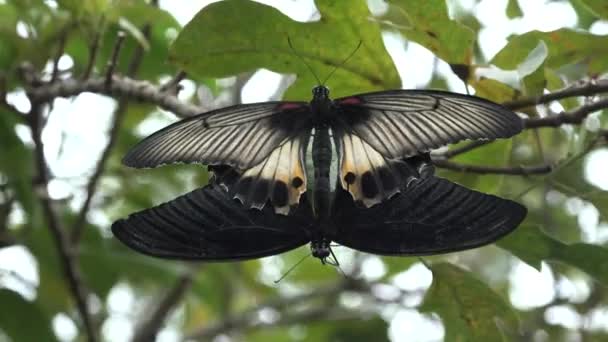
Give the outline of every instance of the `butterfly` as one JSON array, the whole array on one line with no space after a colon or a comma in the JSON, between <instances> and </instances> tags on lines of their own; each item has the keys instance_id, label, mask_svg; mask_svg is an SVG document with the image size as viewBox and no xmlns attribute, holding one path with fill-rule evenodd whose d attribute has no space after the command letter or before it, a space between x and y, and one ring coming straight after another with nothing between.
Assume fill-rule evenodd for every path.
<instances>
[{"instance_id":1,"label":"butterfly","mask_svg":"<svg viewBox=\"0 0 608 342\"><path fill-rule=\"evenodd\" d=\"M418 177L411 177L393 197L370 208L359 205L346 190L337 187L329 216L325 217L315 214L306 194L302 196L301 202L290 215L276 214L271 205L256 209L249 208L236 200L218 184L213 183L155 207L138 212L117 221L112 226L112 232L122 242L138 252L162 258L207 261L228 261L252 259L278 254L310 243L311 254L325 263L331 263L332 241L360 251L382 255L408 256L438 254L474 248L496 241L516 228L526 216L527 209L516 202L471 190L441 178L432 175L432 165L418 162Z\"/></svg>"},{"instance_id":2,"label":"butterfly","mask_svg":"<svg viewBox=\"0 0 608 342\"><path fill-rule=\"evenodd\" d=\"M263 208L269 201L277 213L288 214L307 190L334 191L337 185L349 192L356 202L370 207L390 198L400 191L404 182L412 173L402 161L406 158L419 156L433 149L468 139L492 139L512 137L523 129L523 123L517 114L495 103L478 97L436 90L396 90L375 92L345 97L331 100L328 87L321 85L313 89L311 102L268 102L237 105L211 111L179 121L152 134L132 148L122 160L125 165L137 168L148 168L171 163L200 163L208 165L218 175L217 181L248 208ZM315 211L323 210L327 212L327 198L319 198L313 193L309 197Z\"/></svg>"}]
</instances>

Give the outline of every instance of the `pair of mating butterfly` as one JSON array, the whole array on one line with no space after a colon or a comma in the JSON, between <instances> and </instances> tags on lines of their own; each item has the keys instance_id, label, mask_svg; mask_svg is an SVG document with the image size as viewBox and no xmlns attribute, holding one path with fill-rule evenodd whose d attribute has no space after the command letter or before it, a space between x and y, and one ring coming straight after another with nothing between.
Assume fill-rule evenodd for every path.
<instances>
[{"instance_id":1,"label":"pair of mating butterfly","mask_svg":"<svg viewBox=\"0 0 608 342\"><path fill-rule=\"evenodd\" d=\"M131 215L114 223L112 231L122 242L141 253L168 258L220 261L256 258L280 253L311 242L312 255L324 262L329 261L331 241L362 251L384 255L427 255L468 249L493 242L516 228L526 215L526 208L512 201L473 191L433 175L434 169L428 153L432 149L467 139L492 139L509 137L522 131L522 121L516 114L494 103L477 97L441 91L398 90L369 93L331 100L326 86L316 86L311 102L271 102L237 105L194 116L164 128L143 140L124 157L124 163L130 167L145 168L171 163L200 163L209 165L215 176L209 185L161 205Z\"/></svg>"}]
</instances>

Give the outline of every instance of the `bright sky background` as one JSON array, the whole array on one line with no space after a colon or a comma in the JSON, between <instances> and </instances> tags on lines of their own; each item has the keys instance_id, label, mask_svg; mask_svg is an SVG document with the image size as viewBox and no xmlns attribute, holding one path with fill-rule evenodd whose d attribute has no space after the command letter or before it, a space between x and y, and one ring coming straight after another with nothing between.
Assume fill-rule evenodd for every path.
<instances>
[{"instance_id":1,"label":"bright sky background","mask_svg":"<svg viewBox=\"0 0 608 342\"><path fill-rule=\"evenodd\" d=\"M53 114L43 137L53 172L60 177L67 178L85 174L94 166L107 139L108 118L116 103L112 100L91 94L83 94L74 99L57 99ZM525 16L512 20L505 16L506 0L485 0L476 6L472 0L448 1L452 9L458 3L462 8L473 9L483 26L479 39L485 57L491 57L506 44L506 39L510 34L538 30L547 31L576 25L577 19L574 11L568 3L539 0L519 1ZM544 264L540 272L513 258L513 270L509 277L511 302L517 307L524 310L544 305L557 296L578 302L584 301L590 292L587 281L556 278L549 265ZM422 298L409 298L405 307L387 308L381 316L390 322L389 335L393 341L442 341L444 330L436 317L420 314L414 309L407 309L418 304ZM413 42L404 49L403 38L393 34L385 34L384 43L395 61L405 89L423 87L429 81L433 60L431 52ZM0 284L18 290L28 298L34 298L38 281L35 261L26 249L13 247L0 251ZM103 327L104 336L110 341L127 341L133 329L132 312L138 300L127 284L119 284L110 293L107 303L112 314ZM572 328L580 326L583 322L589 326L606 329L608 312L597 312L590 317L582 318L567 306L553 308L547 312L547 320L553 324L559 324ZM265 101L273 94L281 76L264 69L257 73L245 87L242 94L244 102ZM578 205L584 214L579 215L586 242L599 243L608 240L608 226L599 226L597 209ZM308 21L316 12L313 0L266 0L261 2L274 6L295 20ZM419 263L394 278L394 285L402 289L428 288L433 280L430 272ZM186 24L199 10L212 1L200 0L181 1L161 0L160 5L172 13L181 24ZM608 177L601 173L608 158L608 149L597 150L589 156L585 175L589 181L608 191ZM84 184L84 178L76 181L56 180L49 184L51 195L58 198L75 197L75 202L82 201L82 194L73 187ZM55 329L64 340L71 340L75 333L75 325L66 315L59 315L54 321ZM372 256L364 263L365 275L370 278L380 277L386 270L379 258ZM273 279L284 270L285 265L277 265L276 258L268 258L263 261L265 268L261 279ZM448 80L448 84L453 91L464 92L463 84L442 61L438 69ZM177 329L169 327L159 335L159 341L177 341L180 335ZM27 109L29 105L24 100L23 94L11 94L10 101L21 109ZM595 24L591 32L598 34L608 34L608 23ZM34 287L28 286L13 277L3 275L2 271L14 271ZM149 133L160 128L167 123L159 121L144 129ZM111 223L99 213L93 213L95 221ZM25 141L31 141L25 127L18 132ZM62 133L69 137L63 147L59 144ZM370 0L378 8L382 9L382 1ZM69 59L62 59L62 66L69 66ZM63 149L61 159L56 159L61 147ZM187 86L185 92L193 92L192 86Z\"/></svg>"}]
</instances>

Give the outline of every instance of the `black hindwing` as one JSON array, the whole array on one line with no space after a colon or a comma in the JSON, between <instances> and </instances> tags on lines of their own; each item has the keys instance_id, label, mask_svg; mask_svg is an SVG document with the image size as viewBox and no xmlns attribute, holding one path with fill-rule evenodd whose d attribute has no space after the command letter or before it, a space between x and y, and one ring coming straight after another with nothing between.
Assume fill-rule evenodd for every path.
<instances>
[{"instance_id":1,"label":"black hindwing","mask_svg":"<svg viewBox=\"0 0 608 342\"><path fill-rule=\"evenodd\" d=\"M208 185L161 205L132 214L127 218L116 221L112 226L112 231L117 238L131 248L145 254L164 258L212 261L225 261L258 258L281 253L303 245L310 241L307 230L312 221L311 214L304 210L308 207L303 205L299 212L289 216L277 215L270 207L259 210L248 209L229 197L225 191L216 185Z\"/></svg>"},{"instance_id":2,"label":"black hindwing","mask_svg":"<svg viewBox=\"0 0 608 342\"><path fill-rule=\"evenodd\" d=\"M408 188L389 200L370 208L361 208L354 205L348 194L343 191L336 195L333 218L337 233L331 238L338 243L351 248L374 254L407 256L437 254L469 249L492 243L515 229L525 217L527 212L526 208L515 202L468 189L446 180L432 176L425 179L415 180Z\"/></svg>"}]
</instances>

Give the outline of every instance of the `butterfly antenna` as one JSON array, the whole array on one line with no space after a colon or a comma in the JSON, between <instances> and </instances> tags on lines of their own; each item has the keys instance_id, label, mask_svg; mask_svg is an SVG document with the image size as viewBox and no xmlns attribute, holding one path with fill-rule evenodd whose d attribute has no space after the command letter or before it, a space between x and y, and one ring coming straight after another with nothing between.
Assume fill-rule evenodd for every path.
<instances>
[{"instance_id":1,"label":"butterfly antenna","mask_svg":"<svg viewBox=\"0 0 608 342\"><path fill-rule=\"evenodd\" d=\"M465 88L465 90L467 95L470 95L470 92L468 87L468 83L464 80L463 81Z\"/></svg>"},{"instance_id":2,"label":"butterfly antenna","mask_svg":"<svg viewBox=\"0 0 608 342\"><path fill-rule=\"evenodd\" d=\"M283 280L285 278L299 265L307 258L313 254L311 252L303 257L286 271L280 278L274 281L275 284L277 284Z\"/></svg>"},{"instance_id":3,"label":"butterfly antenna","mask_svg":"<svg viewBox=\"0 0 608 342\"><path fill-rule=\"evenodd\" d=\"M324 85L331 76L336 72L338 68L344 65L358 50L361 46L362 44L362 40L360 40L357 46L339 65L335 66L328 76L326 77L321 85Z\"/></svg>"},{"instance_id":4,"label":"butterfly antenna","mask_svg":"<svg viewBox=\"0 0 608 342\"><path fill-rule=\"evenodd\" d=\"M328 264L329 264L336 267L340 273L345 277L343 278L348 278L348 277L344 271L343 271L337 258L330 246L329 250L331 254L331 256L333 260L332 262L328 262Z\"/></svg>"},{"instance_id":5,"label":"butterfly antenna","mask_svg":"<svg viewBox=\"0 0 608 342\"><path fill-rule=\"evenodd\" d=\"M320 80L312 68L305 60L301 55L299 55L293 46L291 40L289 36L287 36L288 43L294 55L298 57L309 70L313 76L314 76L320 86L322 84Z\"/></svg>"}]
</instances>

